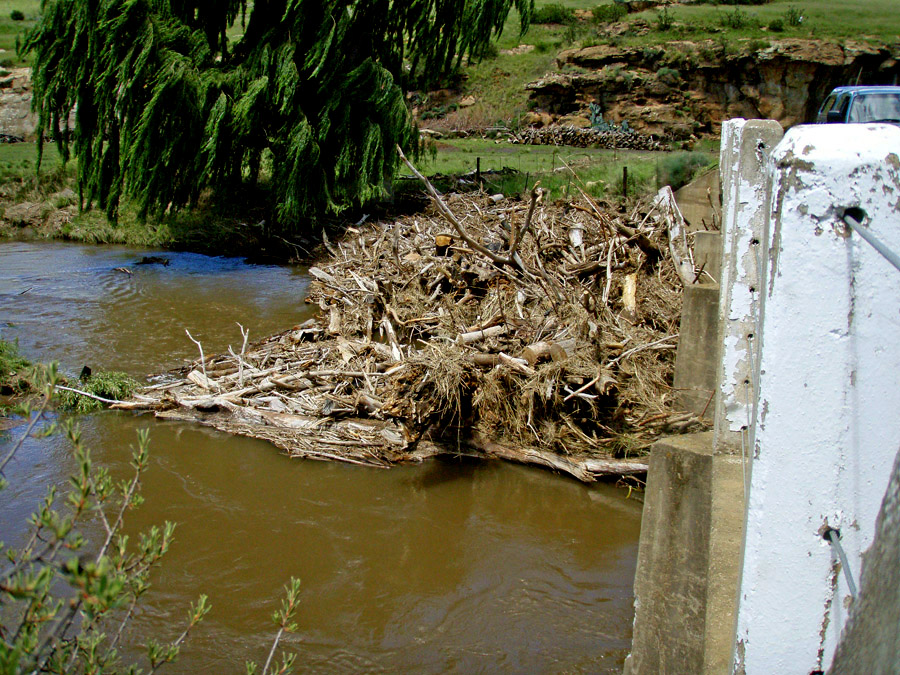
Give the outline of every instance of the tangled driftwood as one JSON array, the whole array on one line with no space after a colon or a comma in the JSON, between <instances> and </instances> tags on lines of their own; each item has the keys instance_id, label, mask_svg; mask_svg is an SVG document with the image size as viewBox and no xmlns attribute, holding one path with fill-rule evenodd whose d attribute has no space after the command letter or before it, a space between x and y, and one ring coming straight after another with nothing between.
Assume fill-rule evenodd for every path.
<instances>
[{"instance_id":1,"label":"tangled driftwood","mask_svg":"<svg viewBox=\"0 0 900 675\"><path fill-rule=\"evenodd\" d=\"M626 214L610 215L586 196L580 202L546 206L537 187L527 201L497 200L486 195L440 197L429 184L435 208L423 214L348 228L340 241L322 241L330 257L308 271L313 279L306 300L321 308L317 318L251 345L242 327L243 350L203 357L181 370L173 381L149 387L120 408L153 410L158 417L201 422L226 431L267 439L291 455L381 466L447 453L475 454L543 465L587 481L603 475L646 471L642 451L661 434L685 431L700 424L693 415L675 410L670 386L681 304L681 287L667 241L667 225L658 208L639 204Z\"/></svg>"}]
</instances>

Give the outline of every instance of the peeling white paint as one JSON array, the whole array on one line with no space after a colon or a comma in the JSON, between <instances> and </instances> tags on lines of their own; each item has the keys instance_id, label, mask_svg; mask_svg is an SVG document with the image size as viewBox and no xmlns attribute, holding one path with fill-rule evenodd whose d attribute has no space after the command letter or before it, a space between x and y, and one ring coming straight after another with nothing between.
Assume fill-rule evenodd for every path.
<instances>
[{"instance_id":1,"label":"peeling white paint","mask_svg":"<svg viewBox=\"0 0 900 675\"><path fill-rule=\"evenodd\" d=\"M781 127L775 121L738 119L724 122L720 161L724 199L723 210L723 266L720 299L720 341L722 349L715 420L715 446L721 447L728 443L736 447L741 441L732 437L749 428L753 412L757 377L754 366L758 362L755 336L759 315L761 266L764 260L760 250L766 216L766 182L764 178L769 155L782 136ZM745 432L744 445L749 445L750 435Z\"/></svg>"},{"instance_id":2,"label":"peeling white paint","mask_svg":"<svg viewBox=\"0 0 900 675\"><path fill-rule=\"evenodd\" d=\"M889 478L900 433L900 273L857 235L849 235L840 220L844 208L855 205L866 211L869 228L894 251L900 252L900 234L893 196L900 192L900 172L889 157L900 154L900 128L886 125L816 125L792 128L774 151L765 178L769 191L762 257L771 267L756 281L761 304L759 397L754 417L755 449L747 511L737 642L741 647L734 666L747 674L804 673L829 666L846 617L849 592L843 571L835 577L836 559L832 546L821 538L824 524L839 529L855 580L859 581L861 553L872 543L876 518ZM730 334L722 343L732 355L724 367L743 368L740 338ZM723 385L724 416L739 415L739 399L729 402Z\"/></svg>"}]
</instances>

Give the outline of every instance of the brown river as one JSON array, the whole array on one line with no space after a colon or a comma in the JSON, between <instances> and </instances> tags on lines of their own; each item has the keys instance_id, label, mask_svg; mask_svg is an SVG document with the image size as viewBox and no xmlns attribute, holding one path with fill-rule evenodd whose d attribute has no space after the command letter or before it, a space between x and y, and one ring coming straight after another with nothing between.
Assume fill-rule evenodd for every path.
<instances>
[{"instance_id":1,"label":"brown river","mask_svg":"<svg viewBox=\"0 0 900 675\"><path fill-rule=\"evenodd\" d=\"M247 659L264 662L275 631L270 617L283 596L283 586L292 575L303 581L297 629L281 645L298 655L296 672L347 673L373 672L468 673L619 672L630 645L634 576L641 506L610 485L587 486L542 470L500 463L447 460L385 470L288 459L267 443L149 417L106 411L79 419L96 460L125 478L136 429L150 427L152 463L142 483L146 504L129 516L129 533L169 520L178 523L173 546L153 577L153 586L129 632L126 659L137 660L141 635L173 640L182 629L189 602L206 592L213 609L192 635L170 673L239 673ZM82 368L123 370L139 378L177 366L199 354L184 332L187 328L208 352L241 346L238 322L251 330L251 341L296 324L311 315L302 301L308 279L303 268L249 265L238 259L54 243L4 243L0 245L0 337L17 341L28 359L59 361L62 372L76 376ZM23 540L26 519L51 483L63 487L73 466L63 438L28 439L6 471L11 486L0 494L0 539L13 547ZM0 435L0 457L23 430L19 427ZM169 258L170 265L134 265L143 254ZM133 276L114 270L129 267Z\"/></svg>"}]
</instances>

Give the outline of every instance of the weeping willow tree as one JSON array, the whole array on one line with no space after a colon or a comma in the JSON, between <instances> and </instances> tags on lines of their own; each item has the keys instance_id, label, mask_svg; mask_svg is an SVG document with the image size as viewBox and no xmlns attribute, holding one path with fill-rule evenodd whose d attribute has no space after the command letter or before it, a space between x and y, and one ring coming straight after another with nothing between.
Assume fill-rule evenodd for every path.
<instances>
[{"instance_id":1,"label":"weeping willow tree","mask_svg":"<svg viewBox=\"0 0 900 675\"><path fill-rule=\"evenodd\" d=\"M65 160L75 156L82 207L100 206L115 221L121 199L126 196L138 203L141 218L158 216L192 204L206 188L230 192L263 174L270 177L273 216L285 226L326 211L337 212L379 195L397 167L396 145L412 150L416 132L404 99L404 88L419 80L434 81L456 69L463 58L480 58L515 6L526 29L534 0L54 0L43 0L41 20L25 39L23 51L33 54L34 106L39 118L39 133L52 136ZM226 31L235 24L245 29L242 37L231 45Z\"/></svg>"}]
</instances>

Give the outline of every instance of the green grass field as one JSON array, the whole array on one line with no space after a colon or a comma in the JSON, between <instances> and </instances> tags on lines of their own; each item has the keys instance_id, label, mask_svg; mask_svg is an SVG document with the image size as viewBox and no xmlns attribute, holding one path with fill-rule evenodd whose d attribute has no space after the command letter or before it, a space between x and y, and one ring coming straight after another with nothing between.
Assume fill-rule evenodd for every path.
<instances>
[{"instance_id":1,"label":"green grass field","mask_svg":"<svg viewBox=\"0 0 900 675\"><path fill-rule=\"evenodd\" d=\"M23 37L26 31L34 25L40 14L40 3L36 0L0 0L0 68L18 67L27 65L24 60L20 58L16 52L16 42ZM24 18L20 20L14 20L12 16L14 12L19 12Z\"/></svg>"},{"instance_id":2,"label":"green grass field","mask_svg":"<svg viewBox=\"0 0 900 675\"><path fill-rule=\"evenodd\" d=\"M11 144L3 143L0 147L0 184L11 180L28 179L34 176L37 165L37 149L35 143L15 143ZM55 145L51 143L45 143L41 168L43 173L54 172L61 164L61 158L56 149Z\"/></svg>"},{"instance_id":3,"label":"green grass field","mask_svg":"<svg viewBox=\"0 0 900 675\"><path fill-rule=\"evenodd\" d=\"M628 168L628 191L630 196L639 196L656 190L663 185L672 183L679 187L698 171L713 165L718 159L714 150L688 153L668 153L576 148L497 143L489 139L468 138L439 142L435 158L422 157L418 167L427 174L457 175L474 172L479 158L485 190L512 195L526 193L537 179L549 192L552 199L578 194L578 186L597 198L615 198L623 194L623 168ZM489 171L499 171L513 168L514 174L491 175Z\"/></svg>"}]
</instances>

